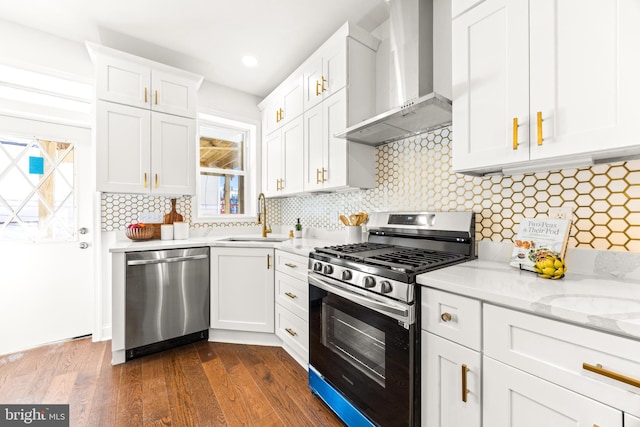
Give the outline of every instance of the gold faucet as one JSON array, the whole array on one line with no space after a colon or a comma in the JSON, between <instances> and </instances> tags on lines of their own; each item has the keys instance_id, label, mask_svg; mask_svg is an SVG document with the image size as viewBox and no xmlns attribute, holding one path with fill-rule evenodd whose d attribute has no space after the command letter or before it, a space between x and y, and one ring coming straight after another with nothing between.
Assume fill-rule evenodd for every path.
<instances>
[{"instance_id":1,"label":"gold faucet","mask_svg":"<svg viewBox=\"0 0 640 427\"><path fill-rule=\"evenodd\" d=\"M258 223L262 225L262 238L266 238L268 233L270 233L273 231L269 228L267 228L266 202L264 193L260 193L258 199L260 212L258 214Z\"/></svg>"}]
</instances>

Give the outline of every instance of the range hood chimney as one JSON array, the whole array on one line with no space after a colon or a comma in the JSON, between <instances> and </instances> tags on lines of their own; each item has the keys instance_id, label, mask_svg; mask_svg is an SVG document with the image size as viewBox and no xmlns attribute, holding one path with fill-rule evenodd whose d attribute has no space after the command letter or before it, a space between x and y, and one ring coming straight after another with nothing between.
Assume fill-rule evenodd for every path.
<instances>
[{"instance_id":1,"label":"range hood chimney","mask_svg":"<svg viewBox=\"0 0 640 427\"><path fill-rule=\"evenodd\" d=\"M389 0L389 29L388 48L381 47L378 52L378 80L381 76L386 80L377 84L378 110L383 112L371 118L347 128L344 132L334 136L356 142L375 146L451 125L451 27L451 0Z\"/></svg>"}]
</instances>

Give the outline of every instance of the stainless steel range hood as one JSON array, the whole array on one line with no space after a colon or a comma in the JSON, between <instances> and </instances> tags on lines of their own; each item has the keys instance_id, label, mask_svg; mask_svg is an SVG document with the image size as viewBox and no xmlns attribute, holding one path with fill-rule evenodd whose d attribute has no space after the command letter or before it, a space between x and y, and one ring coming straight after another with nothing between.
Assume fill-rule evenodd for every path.
<instances>
[{"instance_id":1,"label":"stainless steel range hood","mask_svg":"<svg viewBox=\"0 0 640 427\"><path fill-rule=\"evenodd\" d=\"M374 146L451 125L451 102L449 98L451 91L451 0L390 0L388 28L388 48L381 47L378 52L378 66L377 75L386 80L377 84L378 110L382 112L371 118L356 124L334 136Z\"/></svg>"}]
</instances>

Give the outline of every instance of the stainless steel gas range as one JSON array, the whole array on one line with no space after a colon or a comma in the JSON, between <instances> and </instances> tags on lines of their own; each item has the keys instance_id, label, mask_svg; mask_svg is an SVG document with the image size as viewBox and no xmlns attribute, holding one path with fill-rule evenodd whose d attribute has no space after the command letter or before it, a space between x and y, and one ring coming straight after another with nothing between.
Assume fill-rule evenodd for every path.
<instances>
[{"instance_id":1,"label":"stainless steel gas range","mask_svg":"<svg viewBox=\"0 0 640 427\"><path fill-rule=\"evenodd\" d=\"M364 243L316 248L309 256L309 282L310 350L309 383L312 391L322 399L350 426L419 426L420 414L420 356L419 327L420 287L416 283L416 275L475 258L475 218L473 212L381 212L370 214L368 226L368 240Z\"/></svg>"}]
</instances>

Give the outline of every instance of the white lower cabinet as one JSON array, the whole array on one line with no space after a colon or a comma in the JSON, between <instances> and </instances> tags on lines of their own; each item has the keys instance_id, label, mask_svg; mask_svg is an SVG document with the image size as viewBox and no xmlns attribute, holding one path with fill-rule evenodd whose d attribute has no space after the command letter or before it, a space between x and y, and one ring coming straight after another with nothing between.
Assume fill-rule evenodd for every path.
<instances>
[{"instance_id":1,"label":"white lower cabinet","mask_svg":"<svg viewBox=\"0 0 640 427\"><path fill-rule=\"evenodd\" d=\"M289 253L284 251L276 250L275 255L276 259L275 282L275 289L276 335L282 340L284 349L306 369L309 361L308 307L307 257Z\"/></svg>"},{"instance_id":2,"label":"white lower cabinet","mask_svg":"<svg viewBox=\"0 0 640 427\"><path fill-rule=\"evenodd\" d=\"M539 378L484 356L483 370L484 374L484 412L483 421L485 426L502 427L550 426L557 427L623 427L623 417L621 411Z\"/></svg>"},{"instance_id":3,"label":"white lower cabinet","mask_svg":"<svg viewBox=\"0 0 640 427\"><path fill-rule=\"evenodd\" d=\"M274 250L270 248L257 248L211 247L211 327L215 329L255 332L273 333L275 320L274 309Z\"/></svg>"},{"instance_id":4,"label":"white lower cabinet","mask_svg":"<svg viewBox=\"0 0 640 427\"><path fill-rule=\"evenodd\" d=\"M627 427L640 427L640 418L637 418L632 416L628 414L624 414L624 426Z\"/></svg>"},{"instance_id":5,"label":"white lower cabinet","mask_svg":"<svg viewBox=\"0 0 640 427\"><path fill-rule=\"evenodd\" d=\"M434 427L481 427L481 353L428 332L422 330L422 351L424 355L421 376L422 385L421 404L421 417L423 426Z\"/></svg>"},{"instance_id":6,"label":"white lower cabinet","mask_svg":"<svg viewBox=\"0 0 640 427\"><path fill-rule=\"evenodd\" d=\"M525 312L497 306L467 297L424 287L421 298L422 320L421 417L423 426L434 427L482 426L489 427L535 427L539 426L568 427L640 427L640 351L640 341L611 334Z\"/></svg>"},{"instance_id":7,"label":"white lower cabinet","mask_svg":"<svg viewBox=\"0 0 640 427\"><path fill-rule=\"evenodd\" d=\"M421 301L422 318L421 349L422 354L421 381L421 417L423 426L434 427L481 427L481 389L481 303L477 300L437 290L427 288L422 290Z\"/></svg>"}]
</instances>

